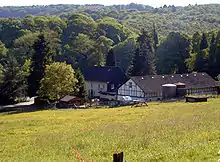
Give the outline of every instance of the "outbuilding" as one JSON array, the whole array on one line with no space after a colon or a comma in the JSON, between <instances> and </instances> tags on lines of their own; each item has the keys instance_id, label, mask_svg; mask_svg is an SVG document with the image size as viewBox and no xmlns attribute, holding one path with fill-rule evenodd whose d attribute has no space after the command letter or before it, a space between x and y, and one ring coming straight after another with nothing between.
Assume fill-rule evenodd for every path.
<instances>
[{"instance_id":1,"label":"outbuilding","mask_svg":"<svg viewBox=\"0 0 220 162\"><path fill-rule=\"evenodd\" d=\"M61 108L75 108L79 106L80 106L81 102L81 99L79 97L67 95L68 96L63 97L65 98L60 99L59 106Z\"/></svg>"}]
</instances>

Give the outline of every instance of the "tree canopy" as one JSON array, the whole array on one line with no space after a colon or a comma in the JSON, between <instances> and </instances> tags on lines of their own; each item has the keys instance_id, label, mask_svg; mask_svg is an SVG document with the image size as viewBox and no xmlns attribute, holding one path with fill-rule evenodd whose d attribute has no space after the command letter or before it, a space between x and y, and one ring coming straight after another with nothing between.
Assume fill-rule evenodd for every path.
<instances>
[{"instance_id":1,"label":"tree canopy","mask_svg":"<svg viewBox=\"0 0 220 162\"><path fill-rule=\"evenodd\" d=\"M74 92L76 82L77 83L78 82L75 76L75 73L71 66L64 63L55 62L50 65L47 65L45 71L45 76L40 82L40 87L38 91L38 95L42 98L49 101L56 101L62 97L66 96L64 95L69 95Z\"/></svg>"}]
</instances>

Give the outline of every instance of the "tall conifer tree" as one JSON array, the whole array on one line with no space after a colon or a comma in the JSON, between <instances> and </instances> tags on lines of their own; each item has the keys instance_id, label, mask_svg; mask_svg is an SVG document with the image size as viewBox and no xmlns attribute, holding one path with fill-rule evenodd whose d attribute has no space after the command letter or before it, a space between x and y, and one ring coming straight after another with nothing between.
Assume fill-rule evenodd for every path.
<instances>
[{"instance_id":1,"label":"tall conifer tree","mask_svg":"<svg viewBox=\"0 0 220 162\"><path fill-rule=\"evenodd\" d=\"M216 62L216 66L217 64L216 69L216 73L219 74L220 74L220 31L218 31L216 38L215 46L215 50Z\"/></svg>"},{"instance_id":2,"label":"tall conifer tree","mask_svg":"<svg viewBox=\"0 0 220 162\"><path fill-rule=\"evenodd\" d=\"M216 44L215 43L215 34L213 33L210 45L209 52L208 67L209 68L208 71L210 75L214 77L216 74L215 75L216 71L216 63L215 48Z\"/></svg>"},{"instance_id":3,"label":"tall conifer tree","mask_svg":"<svg viewBox=\"0 0 220 162\"><path fill-rule=\"evenodd\" d=\"M115 58L113 49L109 49L111 50L109 51L106 59L106 66L115 66Z\"/></svg>"},{"instance_id":4,"label":"tall conifer tree","mask_svg":"<svg viewBox=\"0 0 220 162\"><path fill-rule=\"evenodd\" d=\"M153 25L153 37L154 49L156 52L159 42L158 35L156 29L155 22Z\"/></svg>"},{"instance_id":5,"label":"tall conifer tree","mask_svg":"<svg viewBox=\"0 0 220 162\"><path fill-rule=\"evenodd\" d=\"M207 37L205 33L203 33L202 38L200 44L200 50L204 50L204 49L208 48L208 44Z\"/></svg>"},{"instance_id":6,"label":"tall conifer tree","mask_svg":"<svg viewBox=\"0 0 220 162\"><path fill-rule=\"evenodd\" d=\"M37 91L39 90L41 80L44 76L45 69L47 64L51 63L52 59L52 56L50 52L49 44L45 39L44 34L40 34L38 37L37 41L34 43L33 47L35 52L34 53L32 57L31 69L32 69L29 77L28 78L28 85L29 83L28 92L29 96L35 96Z\"/></svg>"},{"instance_id":7,"label":"tall conifer tree","mask_svg":"<svg viewBox=\"0 0 220 162\"><path fill-rule=\"evenodd\" d=\"M152 75L156 74L155 58L155 54L153 48L153 46L151 38L148 33L144 30L142 30L142 34L138 37L138 47L135 53L135 55L133 61L133 69L131 74L134 76L135 75Z\"/></svg>"}]
</instances>

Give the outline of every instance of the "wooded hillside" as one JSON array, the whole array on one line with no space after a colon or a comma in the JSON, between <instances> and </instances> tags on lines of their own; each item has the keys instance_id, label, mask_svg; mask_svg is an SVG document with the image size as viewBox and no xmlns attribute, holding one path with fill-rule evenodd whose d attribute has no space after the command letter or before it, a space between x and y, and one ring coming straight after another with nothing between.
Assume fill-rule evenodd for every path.
<instances>
[{"instance_id":1,"label":"wooded hillside","mask_svg":"<svg viewBox=\"0 0 220 162\"><path fill-rule=\"evenodd\" d=\"M43 89L44 91L55 90L48 85L56 85L48 80L45 88L46 67L53 65L62 67L67 74L62 74L64 76L71 76L76 85L72 94L80 96L86 96L84 89L84 79L81 73L94 66L116 66L121 68L128 76L145 75L182 73L201 72L206 72L215 78L220 74L220 5L207 5L180 7L170 6L165 6L162 8L154 8L147 6L133 4L128 5L106 7L99 5L84 6L68 5L44 6L20 7L5 7L1 8L1 16L5 17L17 15L21 17L5 18L0 18L0 104L5 102L9 103L13 102L18 98L26 96L45 95L39 90ZM51 67L47 74L52 77L60 76L61 74L52 75ZM66 85L59 85L59 89L66 90L60 87L70 88ZM52 64L55 62L64 62L66 65ZM70 65L76 71L72 71L66 64ZM39 15L48 15L46 16L37 16Z\"/></svg>"},{"instance_id":2,"label":"wooded hillside","mask_svg":"<svg viewBox=\"0 0 220 162\"><path fill-rule=\"evenodd\" d=\"M62 17L67 17L67 15L74 13L82 13L86 14L90 16L95 20L100 19L106 17L111 17L116 19L126 26L137 32L137 29L147 28L151 27L153 22L155 22L159 28L158 30L159 34L164 35L168 35L169 32L173 31L177 31L189 34L192 34L196 31L207 31L216 29L220 29L220 4L197 5L193 6L191 5L184 7L167 6L165 5L160 8L154 8L149 6L138 4L133 3L128 5L115 5L111 6L95 5L60 5L38 6L16 7L0 7L0 17L8 18L9 17L24 17L29 14L39 16L45 16L58 15Z\"/></svg>"}]
</instances>

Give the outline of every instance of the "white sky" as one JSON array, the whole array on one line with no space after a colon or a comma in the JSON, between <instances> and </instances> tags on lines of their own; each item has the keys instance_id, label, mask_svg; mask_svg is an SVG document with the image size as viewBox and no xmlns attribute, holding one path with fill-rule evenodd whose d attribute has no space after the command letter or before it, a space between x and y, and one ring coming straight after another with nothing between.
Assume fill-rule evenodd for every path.
<instances>
[{"instance_id":1,"label":"white sky","mask_svg":"<svg viewBox=\"0 0 220 162\"><path fill-rule=\"evenodd\" d=\"M59 4L102 4L107 5L118 4L122 4L137 3L150 5L156 7L163 6L164 4L169 5L181 6L185 6L189 4L203 4L216 3L220 3L220 0L104 0L106 1L102 0L0 0L0 6L10 6L37 5Z\"/></svg>"}]
</instances>

